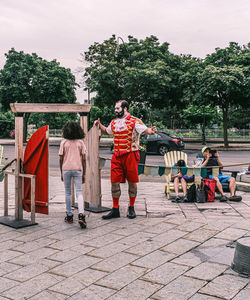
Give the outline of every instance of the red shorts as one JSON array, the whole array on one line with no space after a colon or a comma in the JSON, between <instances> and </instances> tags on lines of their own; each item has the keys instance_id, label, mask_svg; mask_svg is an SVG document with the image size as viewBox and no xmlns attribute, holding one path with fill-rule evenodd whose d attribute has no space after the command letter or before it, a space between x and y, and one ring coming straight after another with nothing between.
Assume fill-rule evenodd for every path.
<instances>
[{"instance_id":1,"label":"red shorts","mask_svg":"<svg viewBox=\"0 0 250 300\"><path fill-rule=\"evenodd\" d=\"M139 182L138 171L138 166L140 159L139 155L139 151L133 151L135 152L130 152L121 156L117 156L113 155L111 161L111 182L114 183L124 183L126 180L130 182L135 182L133 183Z\"/></svg>"}]
</instances>

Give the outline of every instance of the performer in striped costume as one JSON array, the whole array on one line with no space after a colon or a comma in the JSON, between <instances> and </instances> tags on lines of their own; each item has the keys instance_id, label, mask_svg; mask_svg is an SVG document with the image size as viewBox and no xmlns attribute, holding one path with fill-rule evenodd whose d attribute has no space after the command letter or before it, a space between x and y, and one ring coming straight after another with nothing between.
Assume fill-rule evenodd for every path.
<instances>
[{"instance_id":1,"label":"performer in striped costume","mask_svg":"<svg viewBox=\"0 0 250 300\"><path fill-rule=\"evenodd\" d=\"M154 134L157 130L155 126L149 128L139 119L132 116L128 111L129 106L127 100L119 100L115 105L115 113L117 118L111 121L108 127L103 126L99 119L94 122L94 126L98 124L103 134L109 135L113 134L114 140L114 153L111 162L111 184L113 203L113 207L110 213L102 217L103 219L120 218L119 205L119 199L121 194L120 183L124 183L127 179L128 182L129 190L128 190L130 202L129 204L127 217L132 219L136 217L134 207L137 191L137 182L139 182L138 172L139 154L139 139L141 134Z\"/></svg>"}]
</instances>

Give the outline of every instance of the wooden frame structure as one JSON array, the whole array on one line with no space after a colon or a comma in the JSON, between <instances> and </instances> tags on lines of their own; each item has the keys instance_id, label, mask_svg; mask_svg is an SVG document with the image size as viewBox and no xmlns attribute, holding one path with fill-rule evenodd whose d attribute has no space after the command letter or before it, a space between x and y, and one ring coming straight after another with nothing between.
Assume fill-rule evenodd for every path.
<instances>
[{"instance_id":1,"label":"wooden frame structure","mask_svg":"<svg viewBox=\"0 0 250 300\"><path fill-rule=\"evenodd\" d=\"M21 169L23 158L23 113L80 113L80 124L84 131L85 135L84 141L87 148L89 143L92 144L91 151L88 151L87 156L87 166L86 181L83 187L85 206L86 210L92 203L93 211L98 212L108 210L101 207L101 185L99 165L99 139L96 137L94 142L92 139L97 136L96 132L91 134L91 139L89 142L88 133L88 116L91 106L88 104L53 104L43 103L39 104L33 103L11 103L10 106L12 111L15 115L15 152L16 164L15 173L5 171L6 177L5 185L4 189L5 193L4 198L4 217L0 217L0 224L4 224L12 227L17 228L33 225L35 224L35 175L27 174L22 174ZM26 177L31 178L32 185L31 186L32 195L31 204L31 222L23 219L22 197L23 193L23 178ZM8 177L11 173L15 176L15 218L11 219L8 215ZM89 168L91 162L90 153L92 158L96 158L93 170ZM93 191L93 185L96 191Z\"/></svg>"}]
</instances>

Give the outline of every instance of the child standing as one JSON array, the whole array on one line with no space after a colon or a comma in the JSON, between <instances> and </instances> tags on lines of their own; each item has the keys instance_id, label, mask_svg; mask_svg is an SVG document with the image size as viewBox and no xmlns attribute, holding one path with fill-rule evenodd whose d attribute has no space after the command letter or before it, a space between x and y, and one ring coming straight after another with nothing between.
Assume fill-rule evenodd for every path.
<instances>
[{"instance_id":1,"label":"child standing","mask_svg":"<svg viewBox=\"0 0 250 300\"><path fill-rule=\"evenodd\" d=\"M61 180L64 181L65 190L66 212L65 222L69 223L73 223L73 215L71 207L71 178L73 178L75 186L78 205L78 221L81 228L86 228L87 225L85 220L82 188L82 184L85 182L86 164L86 148L82 139L85 137L83 130L80 125L76 122L68 122L63 128L63 139L60 145L59 153L60 161Z\"/></svg>"}]
</instances>

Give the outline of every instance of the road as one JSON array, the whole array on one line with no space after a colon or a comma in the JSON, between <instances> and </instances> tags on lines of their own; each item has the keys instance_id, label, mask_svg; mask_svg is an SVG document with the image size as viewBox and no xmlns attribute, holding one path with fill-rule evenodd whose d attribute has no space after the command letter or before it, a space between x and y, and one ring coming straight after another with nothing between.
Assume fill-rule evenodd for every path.
<instances>
[{"instance_id":1,"label":"road","mask_svg":"<svg viewBox=\"0 0 250 300\"><path fill-rule=\"evenodd\" d=\"M248 162L250 161L249 151L220 151L220 158L224 165ZM58 156L59 146L49 146L49 161L50 173L55 175L55 176L59 174L59 163ZM146 164L151 165L160 166L164 166L164 161L163 156L157 155L147 155ZM14 158L15 151L14 149L14 145L4 145L4 156L10 160ZM188 156L188 164L192 166L198 151L190 150L185 150ZM109 177L110 161L106 161L105 167L102 170L102 177ZM110 150L101 148L100 151L100 156L106 158L111 158L112 154ZM231 170L231 169L240 171L244 170L248 166L236 166L226 168Z\"/></svg>"}]
</instances>

